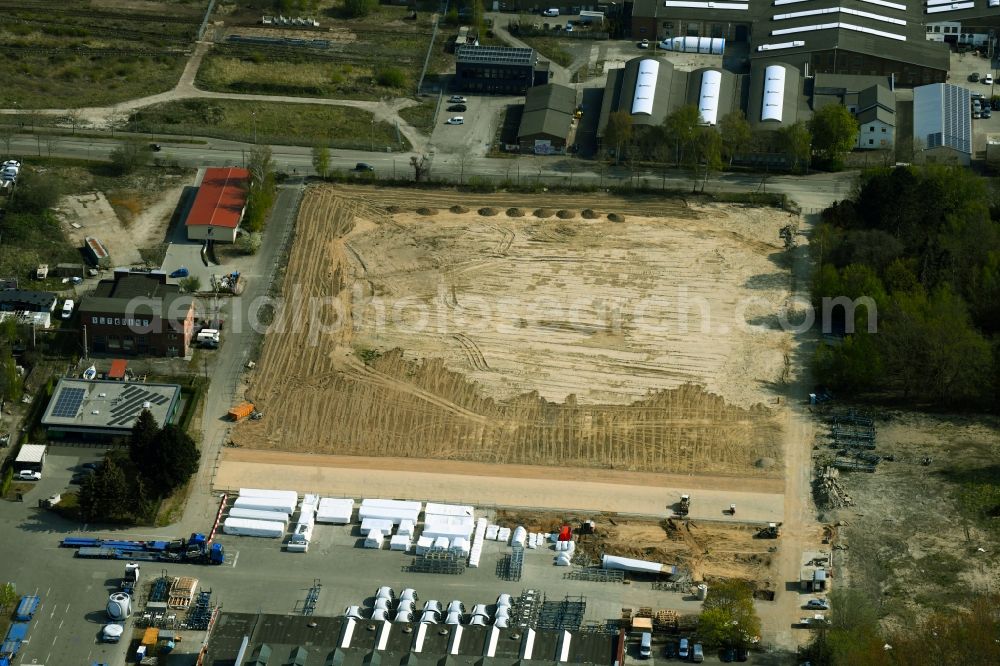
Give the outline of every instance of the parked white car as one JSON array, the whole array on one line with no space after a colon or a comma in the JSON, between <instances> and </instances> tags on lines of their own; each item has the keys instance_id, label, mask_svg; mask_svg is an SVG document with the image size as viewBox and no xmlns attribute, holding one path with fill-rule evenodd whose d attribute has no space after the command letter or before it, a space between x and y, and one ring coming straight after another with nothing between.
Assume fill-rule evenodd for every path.
<instances>
[{"instance_id":1,"label":"parked white car","mask_svg":"<svg viewBox=\"0 0 1000 666\"><path fill-rule=\"evenodd\" d=\"M452 125L464 125L464 116L455 116L447 119L447 124Z\"/></svg>"},{"instance_id":2,"label":"parked white car","mask_svg":"<svg viewBox=\"0 0 1000 666\"><path fill-rule=\"evenodd\" d=\"M75 304L73 299L66 299L63 305L61 313L61 317L64 319L69 319L74 311Z\"/></svg>"},{"instance_id":3,"label":"parked white car","mask_svg":"<svg viewBox=\"0 0 1000 666\"><path fill-rule=\"evenodd\" d=\"M17 479L24 481L37 481L41 479L41 473L36 471L30 470L21 470L17 475Z\"/></svg>"},{"instance_id":4,"label":"parked white car","mask_svg":"<svg viewBox=\"0 0 1000 666\"><path fill-rule=\"evenodd\" d=\"M990 85L994 84L993 83L993 76L990 72L984 75L984 76L981 80L983 84Z\"/></svg>"},{"instance_id":5,"label":"parked white car","mask_svg":"<svg viewBox=\"0 0 1000 666\"><path fill-rule=\"evenodd\" d=\"M550 9L545 9L542 13L543 16L548 17L557 17L561 14L558 8L548 8Z\"/></svg>"},{"instance_id":6,"label":"parked white car","mask_svg":"<svg viewBox=\"0 0 1000 666\"><path fill-rule=\"evenodd\" d=\"M458 95L454 95L449 98L448 102L451 104L463 104L467 103L467 98L463 96Z\"/></svg>"}]
</instances>

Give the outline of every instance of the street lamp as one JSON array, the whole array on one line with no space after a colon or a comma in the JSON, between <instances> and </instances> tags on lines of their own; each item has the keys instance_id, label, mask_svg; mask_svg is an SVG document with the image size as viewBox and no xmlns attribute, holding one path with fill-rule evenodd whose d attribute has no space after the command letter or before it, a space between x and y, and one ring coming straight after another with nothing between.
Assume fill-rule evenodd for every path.
<instances>
[{"instance_id":1,"label":"street lamp","mask_svg":"<svg viewBox=\"0 0 1000 666\"><path fill-rule=\"evenodd\" d=\"M253 142L256 146L257 140L256 116L256 110L251 110L250 114L252 118L253 124Z\"/></svg>"},{"instance_id":2,"label":"street lamp","mask_svg":"<svg viewBox=\"0 0 1000 666\"><path fill-rule=\"evenodd\" d=\"M371 122L371 129L370 148L370 152L374 152L374 131L375 119L373 115Z\"/></svg>"}]
</instances>

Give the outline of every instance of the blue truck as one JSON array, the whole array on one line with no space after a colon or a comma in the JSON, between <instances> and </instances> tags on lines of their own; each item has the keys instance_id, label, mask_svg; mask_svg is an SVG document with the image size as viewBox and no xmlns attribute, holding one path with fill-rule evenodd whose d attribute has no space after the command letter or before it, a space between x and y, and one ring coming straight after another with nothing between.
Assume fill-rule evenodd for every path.
<instances>
[{"instance_id":1,"label":"blue truck","mask_svg":"<svg viewBox=\"0 0 1000 666\"><path fill-rule=\"evenodd\" d=\"M33 595L22 596L15 612L15 620L21 622L28 622L32 619L40 604L40 597Z\"/></svg>"},{"instance_id":2,"label":"blue truck","mask_svg":"<svg viewBox=\"0 0 1000 666\"><path fill-rule=\"evenodd\" d=\"M0 666L9 666L22 647L22 644L27 637L30 626L28 622L16 622L11 625L5 638L0 647Z\"/></svg>"},{"instance_id":3,"label":"blue truck","mask_svg":"<svg viewBox=\"0 0 1000 666\"><path fill-rule=\"evenodd\" d=\"M194 533L187 539L139 541L108 539L85 537L69 537L62 540L60 546L76 549L76 556L82 558L175 563L210 564L223 564L225 560L224 547L220 544L209 542L206 536L200 533Z\"/></svg>"}]
</instances>

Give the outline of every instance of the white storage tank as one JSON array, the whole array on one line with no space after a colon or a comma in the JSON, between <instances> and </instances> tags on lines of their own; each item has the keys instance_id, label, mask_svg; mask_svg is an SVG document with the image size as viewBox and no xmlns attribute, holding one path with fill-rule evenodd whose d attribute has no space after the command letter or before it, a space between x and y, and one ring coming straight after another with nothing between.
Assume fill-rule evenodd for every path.
<instances>
[{"instance_id":1,"label":"white storage tank","mask_svg":"<svg viewBox=\"0 0 1000 666\"><path fill-rule=\"evenodd\" d=\"M112 620L119 621L127 619L131 614L131 603L129 594L118 592L110 595L106 610L108 615Z\"/></svg>"},{"instance_id":2,"label":"white storage tank","mask_svg":"<svg viewBox=\"0 0 1000 666\"><path fill-rule=\"evenodd\" d=\"M697 597L699 601L703 601L707 598L708 588L707 584L702 583L697 586Z\"/></svg>"}]
</instances>

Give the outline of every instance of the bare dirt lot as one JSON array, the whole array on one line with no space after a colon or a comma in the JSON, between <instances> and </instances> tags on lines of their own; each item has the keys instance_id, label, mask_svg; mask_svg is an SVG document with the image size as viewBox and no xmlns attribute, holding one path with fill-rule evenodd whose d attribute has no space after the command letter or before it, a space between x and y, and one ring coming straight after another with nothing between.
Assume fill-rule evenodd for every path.
<instances>
[{"instance_id":1,"label":"bare dirt lot","mask_svg":"<svg viewBox=\"0 0 1000 666\"><path fill-rule=\"evenodd\" d=\"M877 454L895 456L893 461L880 463L875 473L842 473L841 482L855 506L826 511L821 518L828 523L845 522L836 530L836 542L847 550L835 551L835 564L846 565L845 580L838 584L867 591L888 625L898 628L915 626L917 620L932 611L945 611L963 604L973 595L993 588L1000 572L1000 553L996 548L1000 498L997 454L1000 443L1000 423L995 418L961 415L944 416L895 411L881 414L876 422L878 427ZM815 453L821 459L833 453L823 445ZM931 464L920 464L928 456Z\"/></svg>"},{"instance_id":2,"label":"bare dirt lot","mask_svg":"<svg viewBox=\"0 0 1000 666\"><path fill-rule=\"evenodd\" d=\"M579 563L588 559L596 564L604 554L642 559L680 567L686 571L692 582L737 578L752 582L759 589L774 589L771 566L775 541L756 538L760 525L740 523L721 524L716 522L682 521L672 519L652 520L611 515L585 516L518 511L499 511L496 520L503 525L524 525L529 532L553 532L565 523L576 524L585 519L595 519L594 534L577 534L578 552L576 558Z\"/></svg>"},{"instance_id":3,"label":"bare dirt lot","mask_svg":"<svg viewBox=\"0 0 1000 666\"><path fill-rule=\"evenodd\" d=\"M321 187L312 188L305 196L284 283L284 301L245 394L267 415L262 421L237 427L232 438L245 447L337 454L460 459L473 461L763 477L781 475L780 422L768 403L768 385L782 380L792 339L773 324L788 294L788 278L780 263L779 229L790 221L779 211L600 196L492 195ZM500 215L477 215L480 206L496 206ZM580 217L585 205L599 213L595 220ZM458 198L473 210L450 213ZM611 212L626 216L621 224L606 219Z\"/></svg>"}]
</instances>

